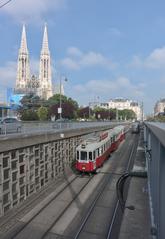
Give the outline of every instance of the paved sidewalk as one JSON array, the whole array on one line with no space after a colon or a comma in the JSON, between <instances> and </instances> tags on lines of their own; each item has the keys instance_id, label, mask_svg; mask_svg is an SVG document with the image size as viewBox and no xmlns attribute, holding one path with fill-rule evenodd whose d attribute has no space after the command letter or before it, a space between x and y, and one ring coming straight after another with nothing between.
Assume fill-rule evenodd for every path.
<instances>
[{"instance_id":1,"label":"paved sidewalk","mask_svg":"<svg viewBox=\"0 0 165 239\"><path fill-rule=\"evenodd\" d=\"M151 230L150 213L149 204L148 191L147 178L133 177L132 177L130 181L130 183L127 200L126 202L126 206L130 206L131 205L135 207L135 210L130 210L126 208L124 212L123 219L120 231L119 238L120 239L151 239L150 228ZM145 169L145 157L143 143L143 132L141 132L140 137L139 145L138 147L134 165L133 170L136 171L144 171Z\"/></svg>"}]
</instances>

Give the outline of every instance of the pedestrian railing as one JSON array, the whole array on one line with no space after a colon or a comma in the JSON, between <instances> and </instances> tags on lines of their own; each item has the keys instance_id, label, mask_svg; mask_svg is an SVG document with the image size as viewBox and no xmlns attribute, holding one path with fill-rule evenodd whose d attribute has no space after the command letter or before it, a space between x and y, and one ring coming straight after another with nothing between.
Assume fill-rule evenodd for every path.
<instances>
[{"instance_id":1,"label":"pedestrian railing","mask_svg":"<svg viewBox=\"0 0 165 239\"><path fill-rule=\"evenodd\" d=\"M165 123L156 123L146 122L144 128L144 140L147 165L148 176L149 196L150 202L151 222L152 223L151 232L153 238L161 239L165 239Z\"/></svg>"}]
</instances>

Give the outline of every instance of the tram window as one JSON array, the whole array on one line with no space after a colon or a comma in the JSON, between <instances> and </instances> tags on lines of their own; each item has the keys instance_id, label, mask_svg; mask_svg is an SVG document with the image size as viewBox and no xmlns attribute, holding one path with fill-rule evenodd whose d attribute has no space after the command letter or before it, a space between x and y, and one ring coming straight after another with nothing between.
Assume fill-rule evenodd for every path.
<instances>
[{"instance_id":1,"label":"tram window","mask_svg":"<svg viewBox=\"0 0 165 239\"><path fill-rule=\"evenodd\" d=\"M81 151L81 160L85 160L83 161L87 160L87 152Z\"/></svg>"},{"instance_id":2,"label":"tram window","mask_svg":"<svg viewBox=\"0 0 165 239\"><path fill-rule=\"evenodd\" d=\"M89 160L92 160L92 152L89 152Z\"/></svg>"},{"instance_id":3,"label":"tram window","mask_svg":"<svg viewBox=\"0 0 165 239\"><path fill-rule=\"evenodd\" d=\"M93 151L93 158L95 161L95 151Z\"/></svg>"},{"instance_id":4,"label":"tram window","mask_svg":"<svg viewBox=\"0 0 165 239\"><path fill-rule=\"evenodd\" d=\"M77 160L79 160L79 151L77 151Z\"/></svg>"},{"instance_id":5,"label":"tram window","mask_svg":"<svg viewBox=\"0 0 165 239\"><path fill-rule=\"evenodd\" d=\"M96 157L99 156L99 149L100 148L96 149Z\"/></svg>"}]
</instances>

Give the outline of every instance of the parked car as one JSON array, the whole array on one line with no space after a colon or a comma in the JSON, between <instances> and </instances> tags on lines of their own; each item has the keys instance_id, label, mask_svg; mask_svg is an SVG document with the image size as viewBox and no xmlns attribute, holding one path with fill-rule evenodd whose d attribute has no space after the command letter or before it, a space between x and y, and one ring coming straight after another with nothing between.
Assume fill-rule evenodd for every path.
<instances>
[{"instance_id":1,"label":"parked car","mask_svg":"<svg viewBox=\"0 0 165 239\"><path fill-rule=\"evenodd\" d=\"M18 120L18 119L10 117L6 117L6 118L0 120L0 134L2 134L12 132L21 132L22 125L21 121Z\"/></svg>"},{"instance_id":2,"label":"parked car","mask_svg":"<svg viewBox=\"0 0 165 239\"><path fill-rule=\"evenodd\" d=\"M57 119L52 126L52 128L56 129L63 128L67 128L69 124L71 121L69 119L65 118L60 118L62 119Z\"/></svg>"},{"instance_id":3,"label":"parked car","mask_svg":"<svg viewBox=\"0 0 165 239\"><path fill-rule=\"evenodd\" d=\"M57 119L56 122L69 122L69 119L65 118L60 118L62 119Z\"/></svg>"}]
</instances>

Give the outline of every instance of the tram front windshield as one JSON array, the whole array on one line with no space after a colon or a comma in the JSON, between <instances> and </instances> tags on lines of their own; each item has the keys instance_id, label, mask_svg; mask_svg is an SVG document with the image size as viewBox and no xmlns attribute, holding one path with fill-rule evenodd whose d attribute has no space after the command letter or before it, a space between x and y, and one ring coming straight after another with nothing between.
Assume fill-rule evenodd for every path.
<instances>
[{"instance_id":1,"label":"tram front windshield","mask_svg":"<svg viewBox=\"0 0 165 239\"><path fill-rule=\"evenodd\" d=\"M81 160L86 161L87 159L87 152L81 151Z\"/></svg>"}]
</instances>

